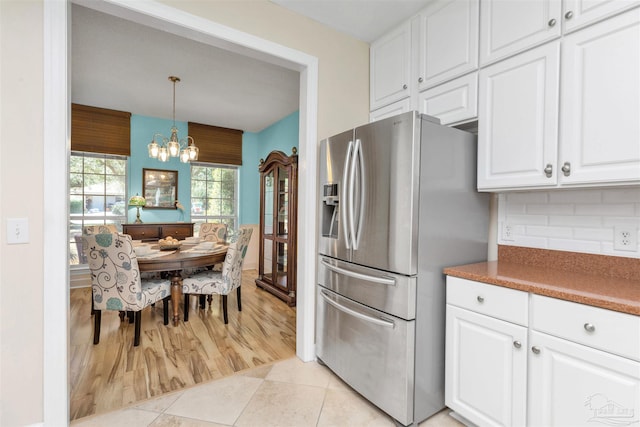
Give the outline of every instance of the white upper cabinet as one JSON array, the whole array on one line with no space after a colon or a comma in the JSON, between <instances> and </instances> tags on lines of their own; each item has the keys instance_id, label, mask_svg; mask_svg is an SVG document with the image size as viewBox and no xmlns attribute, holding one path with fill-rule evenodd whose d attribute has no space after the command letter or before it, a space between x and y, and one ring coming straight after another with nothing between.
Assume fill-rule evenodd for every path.
<instances>
[{"instance_id":1,"label":"white upper cabinet","mask_svg":"<svg viewBox=\"0 0 640 427\"><path fill-rule=\"evenodd\" d=\"M562 62L561 131L559 165L564 169L559 175L561 184L606 183L640 180L640 9L636 9L569 35L563 40Z\"/></svg>"},{"instance_id":2,"label":"white upper cabinet","mask_svg":"<svg viewBox=\"0 0 640 427\"><path fill-rule=\"evenodd\" d=\"M486 0L481 2L480 19L480 65L482 66L559 37L561 33L561 0L522 0L516 1L494 0Z\"/></svg>"},{"instance_id":3,"label":"white upper cabinet","mask_svg":"<svg viewBox=\"0 0 640 427\"><path fill-rule=\"evenodd\" d=\"M478 42L479 0L438 0L430 5L419 14L419 53L418 87L420 91L477 69L478 65Z\"/></svg>"},{"instance_id":4,"label":"white upper cabinet","mask_svg":"<svg viewBox=\"0 0 640 427\"><path fill-rule=\"evenodd\" d=\"M463 121L477 116L478 84L478 73L471 73L466 75L421 92L418 97L419 104L418 108L419 112L439 118L442 124L449 124Z\"/></svg>"},{"instance_id":5,"label":"white upper cabinet","mask_svg":"<svg viewBox=\"0 0 640 427\"><path fill-rule=\"evenodd\" d=\"M556 166L558 130L559 56L560 44L556 41L508 59L481 70L479 75L478 144L478 190L489 190L522 186L554 186L557 181Z\"/></svg>"},{"instance_id":6,"label":"white upper cabinet","mask_svg":"<svg viewBox=\"0 0 640 427\"><path fill-rule=\"evenodd\" d=\"M640 5L640 1L636 0L563 0L563 13L564 33L568 33L575 30L624 10Z\"/></svg>"},{"instance_id":7,"label":"white upper cabinet","mask_svg":"<svg viewBox=\"0 0 640 427\"><path fill-rule=\"evenodd\" d=\"M370 49L370 107L371 111L410 96L411 92L411 23L407 22L371 44Z\"/></svg>"}]
</instances>

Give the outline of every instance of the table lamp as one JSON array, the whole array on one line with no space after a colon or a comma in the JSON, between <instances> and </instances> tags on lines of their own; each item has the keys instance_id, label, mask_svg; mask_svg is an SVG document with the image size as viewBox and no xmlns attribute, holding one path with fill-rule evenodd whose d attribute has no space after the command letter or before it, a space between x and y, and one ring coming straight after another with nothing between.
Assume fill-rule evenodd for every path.
<instances>
[{"instance_id":1,"label":"table lamp","mask_svg":"<svg viewBox=\"0 0 640 427\"><path fill-rule=\"evenodd\" d=\"M144 207L146 205L146 201L143 197L136 194L136 195L131 197L129 201L129 206L133 206L137 208L137 212L136 219L134 223L142 223L141 219L140 218L140 207Z\"/></svg>"}]
</instances>

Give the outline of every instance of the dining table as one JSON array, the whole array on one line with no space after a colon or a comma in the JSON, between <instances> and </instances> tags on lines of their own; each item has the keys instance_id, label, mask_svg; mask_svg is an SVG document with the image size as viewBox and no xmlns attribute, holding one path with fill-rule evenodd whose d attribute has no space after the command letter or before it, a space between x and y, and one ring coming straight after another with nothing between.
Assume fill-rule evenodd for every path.
<instances>
[{"instance_id":1,"label":"dining table","mask_svg":"<svg viewBox=\"0 0 640 427\"><path fill-rule=\"evenodd\" d=\"M156 243L151 245L149 253L137 255L137 259L140 272L163 272L170 273L171 283L171 295L173 322L176 327L179 321L179 306L182 295L182 274L183 270L189 268L208 267L212 267L216 264L224 262L226 256L228 245L224 244L216 244L212 249L198 249L198 245L182 243L176 248L168 250L160 250L160 246Z\"/></svg>"}]
</instances>

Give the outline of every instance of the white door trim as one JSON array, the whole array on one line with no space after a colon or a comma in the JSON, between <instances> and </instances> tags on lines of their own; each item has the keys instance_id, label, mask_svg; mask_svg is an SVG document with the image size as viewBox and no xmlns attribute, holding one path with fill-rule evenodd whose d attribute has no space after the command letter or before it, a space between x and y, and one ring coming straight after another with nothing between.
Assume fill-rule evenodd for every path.
<instances>
[{"instance_id":1,"label":"white door trim","mask_svg":"<svg viewBox=\"0 0 640 427\"><path fill-rule=\"evenodd\" d=\"M43 293L44 301L44 425L66 425L69 419L68 361L69 321L69 282L66 240L68 223L67 207L67 158L70 152L69 136L70 122L70 71L69 67L70 1L44 1L44 111L44 148L45 168L44 197L46 225L44 239L44 268L47 278ZM314 295L316 223L315 211L317 140L318 62L316 57L216 23L153 1L128 2L124 0L79 0L77 3L143 24L160 22L167 31L283 66L300 72L299 201L297 328L297 356L306 362L315 359L314 341L315 299Z\"/></svg>"}]
</instances>

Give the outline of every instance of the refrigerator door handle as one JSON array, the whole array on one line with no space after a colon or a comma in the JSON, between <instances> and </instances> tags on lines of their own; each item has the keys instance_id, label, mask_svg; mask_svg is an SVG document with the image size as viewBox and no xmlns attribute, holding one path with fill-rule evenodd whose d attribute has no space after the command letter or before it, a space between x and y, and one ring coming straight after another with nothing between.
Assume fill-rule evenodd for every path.
<instances>
[{"instance_id":1,"label":"refrigerator door handle","mask_svg":"<svg viewBox=\"0 0 640 427\"><path fill-rule=\"evenodd\" d=\"M348 226L349 222L348 216L351 203L348 197L348 188L347 181L348 183L350 161L353 149L353 141L349 141L347 152L345 159L343 171L342 187L341 206L338 206L341 212L343 227L342 226L345 236L345 243L346 249L351 249L351 234Z\"/></svg>"},{"instance_id":2,"label":"refrigerator door handle","mask_svg":"<svg viewBox=\"0 0 640 427\"><path fill-rule=\"evenodd\" d=\"M394 328L396 323L386 320L379 318L372 317L347 307L333 300L325 291L319 292L326 302L333 306L337 309L343 312L352 316L379 326Z\"/></svg>"},{"instance_id":3,"label":"refrigerator door handle","mask_svg":"<svg viewBox=\"0 0 640 427\"><path fill-rule=\"evenodd\" d=\"M372 282L383 284L391 286L396 286L396 282L394 278L372 276L352 271L328 263L325 259L321 259L321 264L330 270L343 275Z\"/></svg>"},{"instance_id":4,"label":"refrigerator door handle","mask_svg":"<svg viewBox=\"0 0 640 427\"><path fill-rule=\"evenodd\" d=\"M366 189L366 178L364 158L362 148L361 140L357 139L355 144L354 157L354 169L357 162L360 166L359 183L360 199L358 213L359 211L357 229L354 226L354 234L353 249L357 251L360 241L364 219L364 212Z\"/></svg>"}]
</instances>

